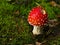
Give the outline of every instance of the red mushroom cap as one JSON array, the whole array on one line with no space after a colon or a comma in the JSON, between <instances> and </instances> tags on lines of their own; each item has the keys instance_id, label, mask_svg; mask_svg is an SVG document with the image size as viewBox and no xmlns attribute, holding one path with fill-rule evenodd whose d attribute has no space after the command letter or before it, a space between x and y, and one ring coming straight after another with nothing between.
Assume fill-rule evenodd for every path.
<instances>
[{"instance_id":1,"label":"red mushroom cap","mask_svg":"<svg viewBox=\"0 0 60 45\"><path fill-rule=\"evenodd\" d=\"M34 25L38 26L42 26L47 23L47 18L48 20L47 14L45 10L45 9L40 6L36 6L38 7L34 7L30 12L28 16L28 21L30 25L34 26Z\"/></svg>"}]
</instances>

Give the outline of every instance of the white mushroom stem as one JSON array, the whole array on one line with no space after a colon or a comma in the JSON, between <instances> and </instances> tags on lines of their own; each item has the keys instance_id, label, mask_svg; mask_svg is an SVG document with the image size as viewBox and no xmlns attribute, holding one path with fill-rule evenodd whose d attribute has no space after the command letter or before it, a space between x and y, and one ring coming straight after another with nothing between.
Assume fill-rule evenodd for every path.
<instances>
[{"instance_id":1,"label":"white mushroom stem","mask_svg":"<svg viewBox=\"0 0 60 45\"><path fill-rule=\"evenodd\" d=\"M38 26L34 26L33 29L32 33L35 35L43 34L42 33L42 27Z\"/></svg>"}]
</instances>

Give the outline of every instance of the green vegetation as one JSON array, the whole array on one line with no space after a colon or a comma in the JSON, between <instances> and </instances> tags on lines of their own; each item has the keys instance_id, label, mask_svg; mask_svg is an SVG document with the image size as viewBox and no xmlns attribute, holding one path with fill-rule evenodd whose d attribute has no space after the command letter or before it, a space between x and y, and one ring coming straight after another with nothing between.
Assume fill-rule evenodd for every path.
<instances>
[{"instance_id":1,"label":"green vegetation","mask_svg":"<svg viewBox=\"0 0 60 45\"><path fill-rule=\"evenodd\" d=\"M35 40L34 39L32 35L32 31L31 33L32 27L28 24L27 20L28 14L31 9L36 6L37 6L35 2L36 2L44 7L48 13L48 15L49 19L53 19L57 17L55 16L58 14L60 14L60 8L54 7L49 4L50 3L43 0L42 1L38 0L39 1L35 0L31 0L27 1L27 0L26 1L24 0L20 1L22 0L16 0L18 1L12 0L0 0L0 45L22 45L28 43L34 43Z\"/></svg>"}]
</instances>

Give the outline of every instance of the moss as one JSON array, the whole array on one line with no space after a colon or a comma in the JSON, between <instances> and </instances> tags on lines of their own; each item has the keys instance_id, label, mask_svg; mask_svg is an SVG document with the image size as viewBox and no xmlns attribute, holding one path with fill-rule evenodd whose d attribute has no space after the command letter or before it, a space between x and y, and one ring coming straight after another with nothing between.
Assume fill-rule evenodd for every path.
<instances>
[{"instance_id":1,"label":"moss","mask_svg":"<svg viewBox=\"0 0 60 45\"><path fill-rule=\"evenodd\" d=\"M29 25L27 21L28 14L29 12L33 7L38 6L35 4L36 0L34 1L34 0L32 0L30 2L26 0L26 1L23 1L23 0L22 1L20 0L18 1L18 3L15 1L14 0L10 0L11 1L3 0L4 1L0 0L0 45L22 45L26 43L34 43L36 41L33 38L31 30L32 30L32 26ZM42 4L41 1L37 1L37 3L41 4L42 6L46 8L46 11L48 12L48 17L49 17L49 19L52 19L55 18L55 12L58 11L59 8L55 10L55 9L50 6L50 4L46 3ZM46 2L44 0L42 2ZM28 4L27 2L29 2ZM55 8L57 8L56 6ZM58 14L60 14L57 12ZM10 3L10 2L12 2ZM23 2L23 3L22 3ZM21 3L22 3L22 4ZM27 4L26 3L27 3Z\"/></svg>"}]
</instances>

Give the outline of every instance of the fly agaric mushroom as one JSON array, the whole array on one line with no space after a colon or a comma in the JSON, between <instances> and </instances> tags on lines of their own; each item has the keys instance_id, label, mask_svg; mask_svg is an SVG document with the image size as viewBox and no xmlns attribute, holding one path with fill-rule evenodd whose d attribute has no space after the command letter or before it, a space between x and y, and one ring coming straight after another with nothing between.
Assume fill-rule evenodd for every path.
<instances>
[{"instance_id":1,"label":"fly agaric mushroom","mask_svg":"<svg viewBox=\"0 0 60 45\"><path fill-rule=\"evenodd\" d=\"M47 13L46 12L44 8L40 6L36 6L38 7L34 7L30 12L28 16L28 20L29 24L33 26L34 27L32 32L33 32L34 35L37 35L42 34L42 27L47 23L48 19Z\"/></svg>"}]
</instances>

